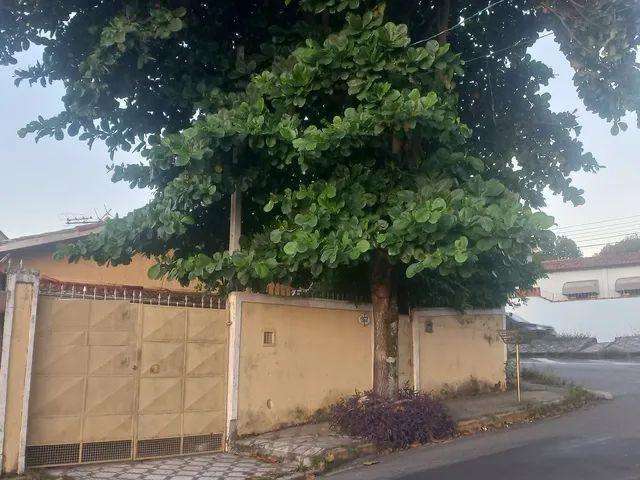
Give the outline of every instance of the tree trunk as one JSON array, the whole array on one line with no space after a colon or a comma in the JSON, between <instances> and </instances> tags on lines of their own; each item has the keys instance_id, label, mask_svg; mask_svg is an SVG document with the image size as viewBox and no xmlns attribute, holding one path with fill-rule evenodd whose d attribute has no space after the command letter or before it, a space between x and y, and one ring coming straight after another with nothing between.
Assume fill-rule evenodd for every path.
<instances>
[{"instance_id":1,"label":"tree trunk","mask_svg":"<svg viewBox=\"0 0 640 480\"><path fill-rule=\"evenodd\" d=\"M391 398L397 394L398 388L397 356L398 336L398 314L396 288L393 275L393 268L386 253L381 250L376 250L373 257L370 280L373 311L374 342L373 387L374 392L382 396Z\"/></svg>"},{"instance_id":2,"label":"tree trunk","mask_svg":"<svg viewBox=\"0 0 640 480\"><path fill-rule=\"evenodd\" d=\"M450 0L443 0L441 4L438 9L438 32L440 32L437 38L438 42L442 44L446 43L448 38L448 32L446 31L449 27L449 20L450 16L451 4Z\"/></svg>"}]
</instances>

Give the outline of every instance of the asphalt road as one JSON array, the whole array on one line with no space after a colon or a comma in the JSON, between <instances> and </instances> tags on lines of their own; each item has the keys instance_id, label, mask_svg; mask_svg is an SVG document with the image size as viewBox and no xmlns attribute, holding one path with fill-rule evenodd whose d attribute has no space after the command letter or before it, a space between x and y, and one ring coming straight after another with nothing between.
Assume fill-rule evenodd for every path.
<instances>
[{"instance_id":1,"label":"asphalt road","mask_svg":"<svg viewBox=\"0 0 640 480\"><path fill-rule=\"evenodd\" d=\"M523 366L552 372L590 388L609 391L615 395L615 400L597 404L554 419L548 419L532 424L517 425L507 430L477 435L456 440L446 444L420 447L377 458L381 462L369 467L359 464L322 477L333 480L388 479L417 480L499 480L503 479L526 480L640 480L640 363L612 361L542 361L529 361Z\"/></svg>"}]
</instances>

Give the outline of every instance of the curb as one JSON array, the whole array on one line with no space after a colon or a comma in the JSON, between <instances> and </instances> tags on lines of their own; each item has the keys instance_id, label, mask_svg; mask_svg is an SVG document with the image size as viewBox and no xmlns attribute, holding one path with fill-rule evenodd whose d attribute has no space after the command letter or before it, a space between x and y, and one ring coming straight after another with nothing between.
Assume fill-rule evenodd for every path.
<instances>
[{"instance_id":1,"label":"curb","mask_svg":"<svg viewBox=\"0 0 640 480\"><path fill-rule=\"evenodd\" d=\"M337 447L324 452L317 457L309 457L306 462L301 462L300 466L307 469L298 471L291 474L278 477L278 480L313 480L318 476L343 464L362 456L382 452L386 449L380 449L371 443L363 443L347 447ZM562 407L565 402L565 398L543 402L539 402L535 405L525 404L513 410L457 421L456 426L458 436L466 436L494 429L505 428L511 424L522 423L541 418L531 411L531 407ZM584 389L596 400L613 400L614 396L610 392Z\"/></svg>"},{"instance_id":2,"label":"curb","mask_svg":"<svg viewBox=\"0 0 640 480\"><path fill-rule=\"evenodd\" d=\"M590 393L595 398L599 400L604 400L609 401L614 400L614 395L610 392L606 391L596 390L586 389L588 393Z\"/></svg>"},{"instance_id":3,"label":"curb","mask_svg":"<svg viewBox=\"0 0 640 480\"><path fill-rule=\"evenodd\" d=\"M329 450L323 453L320 458L313 462L314 467L309 469L280 477L277 480L311 480L316 478L316 476L326 472L342 464L361 456L375 453L380 451L373 443L364 443L348 447L337 447Z\"/></svg>"}]
</instances>

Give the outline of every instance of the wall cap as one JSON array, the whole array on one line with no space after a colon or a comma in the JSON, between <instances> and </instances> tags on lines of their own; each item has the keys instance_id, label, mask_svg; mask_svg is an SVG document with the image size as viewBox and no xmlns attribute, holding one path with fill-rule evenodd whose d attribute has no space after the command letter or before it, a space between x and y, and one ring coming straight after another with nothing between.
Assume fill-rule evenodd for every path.
<instances>
[{"instance_id":1,"label":"wall cap","mask_svg":"<svg viewBox=\"0 0 640 480\"><path fill-rule=\"evenodd\" d=\"M356 304L350 301L292 296L293 297L276 296L257 293L236 291L229 294L230 299L233 296L239 302L257 303L283 305L304 307L313 308L324 308L340 310L365 311L371 311L372 307L370 303Z\"/></svg>"},{"instance_id":2,"label":"wall cap","mask_svg":"<svg viewBox=\"0 0 640 480\"><path fill-rule=\"evenodd\" d=\"M450 316L455 315L505 315L505 307L501 308L485 309L474 309L462 311L450 308L429 308L413 309L412 311L413 315L424 317Z\"/></svg>"}]
</instances>

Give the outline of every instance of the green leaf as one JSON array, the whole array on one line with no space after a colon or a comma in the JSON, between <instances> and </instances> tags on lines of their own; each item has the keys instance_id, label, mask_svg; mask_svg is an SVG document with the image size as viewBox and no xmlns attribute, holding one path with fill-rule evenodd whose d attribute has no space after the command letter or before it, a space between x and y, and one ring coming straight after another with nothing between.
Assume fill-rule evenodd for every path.
<instances>
[{"instance_id":1,"label":"green leaf","mask_svg":"<svg viewBox=\"0 0 640 480\"><path fill-rule=\"evenodd\" d=\"M168 29L172 32L176 32L182 29L183 27L183 23L181 19L176 17L174 17L169 23Z\"/></svg>"},{"instance_id":2,"label":"green leaf","mask_svg":"<svg viewBox=\"0 0 640 480\"><path fill-rule=\"evenodd\" d=\"M163 273L163 269L162 264L157 263L149 268L148 271L148 277L151 279L159 279L162 277Z\"/></svg>"},{"instance_id":3,"label":"green leaf","mask_svg":"<svg viewBox=\"0 0 640 480\"><path fill-rule=\"evenodd\" d=\"M298 250L298 243L295 241L289 241L284 245L284 249L283 249L285 254L292 256L296 254Z\"/></svg>"},{"instance_id":4,"label":"green leaf","mask_svg":"<svg viewBox=\"0 0 640 480\"><path fill-rule=\"evenodd\" d=\"M616 136L618 135L620 130L618 124L619 123L614 123L611 128L610 131L611 135Z\"/></svg>"},{"instance_id":5,"label":"green leaf","mask_svg":"<svg viewBox=\"0 0 640 480\"><path fill-rule=\"evenodd\" d=\"M73 122L75 123L71 123L67 129L67 134L68 132L69 136L73 137L77 135L79 131L80 125L79 123Z\"/></svg>"},{"instance_id":6,"label":"green leaf","mask_svg":"<svg viewBox=\"0 0 640 480\"><path fill-rule=\"evenodd\" d=\"M495 197L501 195L506 189L504 185L500 181L493 179L485 183L485 195L491 197Z\"/></svg>"},{"instance_id":7,"label":"green leaf","mask_svg":"<svg viewBox=\"0 0 640 480\"><path fill-rule=\"evenodd\" d=\"M270 270L268 266L263 262L258 262L254 265L254 269L256 273L260 278L264 279L268 277L270 273Z\"/></svg>"},{"instance_id":8,"label":"green leaf","mask_svg":"<svg viewBox=\"0 0 640 480\"><path fill-rule=\"evenodd\" d=\"M269 200L262 209L266 212L268 212L272 211L275 205L275 203L273 200Z\"/></svg>"},{"instance_id":9,"label":"green leaf","mask_svg":"<svg viewBox=\"0 0 640 480\"><path fill-rule=\"evenodd\" d=\"M467 261L468 259L468 254L465 252L457 252L454 254L454 258L456 262L461 264Z\"/></svg>"},{"instance_id":10,"label":"green leaf","mask_svg":"<svg viewBox=\"0 0 640 480\"><path fill-rule=\"evenodd\" d=\"M480 172L484 171L485 167L484 162L480 159L476 157L467 157L468 160L471 165L476 171Z\"/></svg>"},{"instance_id":11,"label":"green leaf","mask_svg":"<svg viewBox=\"0 0 640 480\"><path fill-rule=\"evenodd\" d=\"M422 223L426 222L429 218L431 213L431 210L427 207L429 206L424 206L414 210L413 214L414 218L418 223Z\"/></svg>"},{"instance_id":12,"label":"green leaf","mask_svg":"<svg viewBox=\"0 0 640 480\"><path fill-rule=\"evenodd\" d=\"M462 251L466 250L468 245L468 239L466 236L462 236L454 242L455 247L459 250Z\"/></svg>"},{"instance_id":13,"label":"green leaf","mask_svg":"<svg viewBox=\"0 0 640 480\"><path fill-rule=\"evenodd\" d=\"M536 212L532 214L531 219L533 223L537 228L542 229L548 229L554 225L555 221L554 217L546 214L542 212Z\"/></svg>"},{"instance_id":14,"label":"green leaf","mask_svg":"<svg viewBox=\"0 0 640 480\"><path fill-rule=\"evenodd\" d=\"M432 203L432 208L436 210L440 210L446 208L446 201L443 199L439 197L435 199L434 199Z\"/></svg>"},{"instance_id":15,"label":"green leaf","mask_svg":"<svg viewBox=\"0 0 640 480\"><path fill-rule=\"evenodd\" d=\"M493 221L490 217L482 216L484 217L480 217L478 221L480 225L483 230L489 233L491 233L493 229Z\"/></svg>"},{"instance_id":16,"label":"green leaf","mask_svg":"<svg viewBox=\"0 0 640 480\"><path fill-rule=\"evenodd\" d=\"M270 233L270 240L272 243L276 243L276 244L280 242L282 238L282 232L283 231L275 229L277 230L272 230Z\"/></svg>"},{"instance_id":17,"label":"green leaf","mask_svg":"<svg viewBox=\"0 0 640 480\"><path fill-rule=\"evenodd\" d=\"M408 278L412 278L417 274L421 272L424 268L424 267L421 262L417 262L412 264L407 267L406 272L406 277Z\"/></svg>"},{"instance_id":18,"label":"green leaf","mask_svg":"<svg viewBox=\"0 0 640 480\"><path fill-rule=\"evenodd\" d=\"M488 238L482 238L476 242L476 248L481 251L487 251L493 248L497 243L498 242L494 239Z\"/></svg>"},{"instance_id":19,"label":"green leaf","mask_svg":"<svg viewBox=\"0 0 640 480\"><path fill-rule=\"evenodd\" d=\"M356 244L356 249L363 253L367 251L371 248L371 245L369 241L365 239L360 239Z\"/></svg>"}]
</instances>

